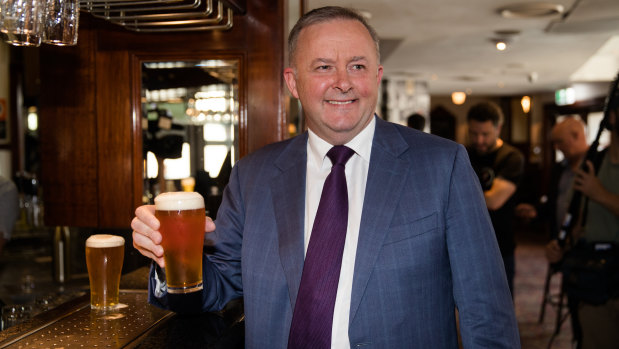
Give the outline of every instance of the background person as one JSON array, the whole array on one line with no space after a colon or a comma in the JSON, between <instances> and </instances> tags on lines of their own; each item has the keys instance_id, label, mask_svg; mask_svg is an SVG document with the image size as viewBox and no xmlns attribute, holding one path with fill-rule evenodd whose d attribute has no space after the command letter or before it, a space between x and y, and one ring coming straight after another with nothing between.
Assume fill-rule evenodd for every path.
<instances>
[{"instance_id":1,"label":"background person","mask_svg":"<svg viewBox=\"0 0 619 349\"><path fill-rule=\"evenodd\" d=\"M6 243L10 240L15 223L19 217L19 206L18 191L16 186L10 179L0 176L0 253L1 253Z\"/></svg>"},{"instance_id":2,"label":"background person","mask_svg":"<svg viewBox=\"0 0 619 349\"><path fill-rule=\"evenodd\" d=\"M515 211L518 216L529 220L534 218L548 220L551 238L556 239L563 221L567 213L573 194L573 184L576 172L583 162L589 147L587 143L584 124L577 116L570 116L553 126L550 136L554 147L562 153L564 158L562 161L555 163L551 171L550 186L546 201L542 204L534 205L527 203L518 204ZM580 343L581 333L578 317L577 304L574 299L568 296L568 306L570 310L573 339L575 343ZM551 268L552 273L559 271L560 266L552 263Z\"/></svg>"},{"instance_id":3,"label":"background person","mask_svg":"<svg viewBox=\"0 0 619 349\"><path fill-rule=\"evenodd\" d=\"M519 150L507 144L499 137L504 120L502 112L498 106L489 102L482 102L471 107L467 114L469 145L467 149L471 163L480 180L482 186L485 202L490 215L501 253L510 289L513 296L513 283L515 272L515 240L513 226L514 211L516 203L515 198L517 187L523 175L524 167L524 157Z\"/></svg>"},{"instance_id":4,"label":"background person","mask_svg":"<svg viewBox=\"0 0 619 349\"><path fill-rule=\"evenodd\" d=\"M234 167L217 216L217 227L207 219L206 238L214 243L214 254L205 255L203 262L204 290L196 297L169 295L162 286L163 248L152 206L139 207L132 222L134 245L142 254L155 260L150 282L150 301L159 306L179 311L185 309L218 310L234 298L244 297L246 348L344 348L364 346L379 348L454 348L458 346L455 313L457 307L460 315L460 331L464 348L520 348L517 325L496 241L476 178L463 147L450 141L381 120L374 115L382 73L376 32L356 12L338 7L326 7L311 11L302 17L289 35L290 67L285 69L284 77L291 94L301 101L309 130L295 138L269 145L239 160ZM299 340L296 324L305 314L298 314L300 294L305 294L303 280L311 264L308 260L318 231L313 228L321 203L321 192L333 165L325 154L342 144L354 151L345 168L349 210L342 218L347 219L336 297L331 309L324 317L306 318L307 326L326 325L325 331L311 333ZM324 304L323 294L318 292L313 303ZM338 236L326 236L336 242ZM322 278L312 286L322 285Z\"/></svg>"},{"instance_id":5,"label":"background person","mask_svg":"<svg viewBox=\"0 0 619 349\"><path fill-rule=\"evenodd\" d=\"M583 349L595 349L617 348L619 341L619 263L619 124L617 117L619 110L619 91L612 91L615 95L614 102L609 105L609 125L611 136L610 146L598 156L599 166L587 159L585 169L576 167L573 189L581 192L585 197L586 204L584 224L573 229L571 239L572 243L562 247L556 239L551 241L546 248L547 257L551 263L563 262L564 277L564 286L571 297L578 298L577 315L581 330ZM585 253L588 265L604 250L599 247L607 247L611 245L610 256L606 253L602 258L602 264L606 265L605 273L597 275L596 280L602 275L602 283L595 283L590 281L585 285L587 290L586 294L579 289L576 293L573 287L579 287L572 281L581 278L581 272L571 267L577 261L575 257Z\"/></svg>"},{"instance_id":6,"label":"background person","mask_svg":"<svg viewBox=\"0 0 619 349\"><path fill-rule=\"evenodd\" d=\"M582 163L588 150L584 123L578 117L567 117L552 127L550 138L555 149L561 152L564 157L562 161L556 163L551 170L551 176L550 185L547 202L543 205L534 205L527 203L518 204L516 211L519 216L523 218L530 219L536 218L540 215L549 218L550 222L550 226L551 236L556 237L558 233L560 226L567 212L572 195L572 187L576 172Z\"/></svg>"},{"instance_id":7,"label":"background person","mask_svg":"<svg viewBox=\"0 0 619 349\"><path fill-rule=\"evenodd\" d=\"M418 113L412 113L407 119L407 126L418 130L423 131L425 127L425 124L426 120L424 116Z\"/></svg>"}]
</instances>

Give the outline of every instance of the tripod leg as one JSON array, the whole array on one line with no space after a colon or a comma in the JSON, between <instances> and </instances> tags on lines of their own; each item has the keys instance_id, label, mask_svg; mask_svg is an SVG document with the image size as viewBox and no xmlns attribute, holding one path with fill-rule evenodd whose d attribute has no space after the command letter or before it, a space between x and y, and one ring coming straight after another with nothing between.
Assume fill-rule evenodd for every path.
<instances>
[{"instance_id":1,"label":"tripod leg","mask_svg":"<svg viewBox=\"0 0 619 349\"><path fill-rule=\"evenodd\" d=\"M551 266L549 265L545 281L542 301L538 323L543 323L545 315L546 306L549 301L549 299L551 296L549 293L550 286L550 282L554 271L553 270Z\"/></svg>"}]
</instances>

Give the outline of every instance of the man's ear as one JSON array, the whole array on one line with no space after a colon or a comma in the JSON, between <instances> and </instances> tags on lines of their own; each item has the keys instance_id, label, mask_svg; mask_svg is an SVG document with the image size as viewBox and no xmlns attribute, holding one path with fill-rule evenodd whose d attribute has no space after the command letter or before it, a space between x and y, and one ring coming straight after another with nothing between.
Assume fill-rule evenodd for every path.
<instances>
[{"instance_id":1,"label":"man's ear","mask_svg":"<svg viewBox=\"0 0 619 349\"><path fill-rule=\"evenodd\" d=\"M381 81L383 76L383 66L381 65L379 65L377 72L377 84L380 86Z\"/></svg>"},{"instance_id":2,"label":"man's ear","mask_svg":"<svg viewBox=\"0 0 619 349\"><path fill-rule=\"evenodd\" d=\"M290 92L294 97L298 99L299 97L298 90L297 92L296 76L295 72L293 68L288 67L284 69L284 78L286 82L288 88Z\"/></svg>"}]
</instances>

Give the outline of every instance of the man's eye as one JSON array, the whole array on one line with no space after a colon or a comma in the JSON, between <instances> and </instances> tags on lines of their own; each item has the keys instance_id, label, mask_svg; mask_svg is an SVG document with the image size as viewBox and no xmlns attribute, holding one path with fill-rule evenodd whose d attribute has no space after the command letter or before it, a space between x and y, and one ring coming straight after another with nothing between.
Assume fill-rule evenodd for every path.
<instances>
[{"instance_id":1,"label":"man's eye","mask_svg":"<svg viewBox=\"0 0 619 349\"><path fill-rule=\"evenodd\" d=\"M318 70L326 70L330 69L330 66L328 65L323 65L319 66L315 69Z\"/></svg>"},{"instance_id":2,"label":"man's eye","mask_svg":"<svg viewBox=\"0 0 619 349\"><path fill-rule=\"evenodd\" d=\"M361 70L365 69L365 66L362 64L354 64L353 66L352 64L352 69L355 70Z\"/></svg>"}]
</instances>

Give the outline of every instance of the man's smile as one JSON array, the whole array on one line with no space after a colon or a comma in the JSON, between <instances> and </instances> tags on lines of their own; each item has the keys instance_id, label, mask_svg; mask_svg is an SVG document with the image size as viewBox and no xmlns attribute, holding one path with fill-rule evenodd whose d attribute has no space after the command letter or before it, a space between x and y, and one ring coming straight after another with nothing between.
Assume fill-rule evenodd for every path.
<instances>
[{"instance_id":1,"label":"man's smile","mask_svg":"<svg viewBox=\"0 0 619 349\"><path fill-rule=\"evenodd\" d=\"M327 100L326 102L330 104L341 105L350 104L356 101L356 100L339 101L335 100Z\"/></svg>"}]
</instances>

